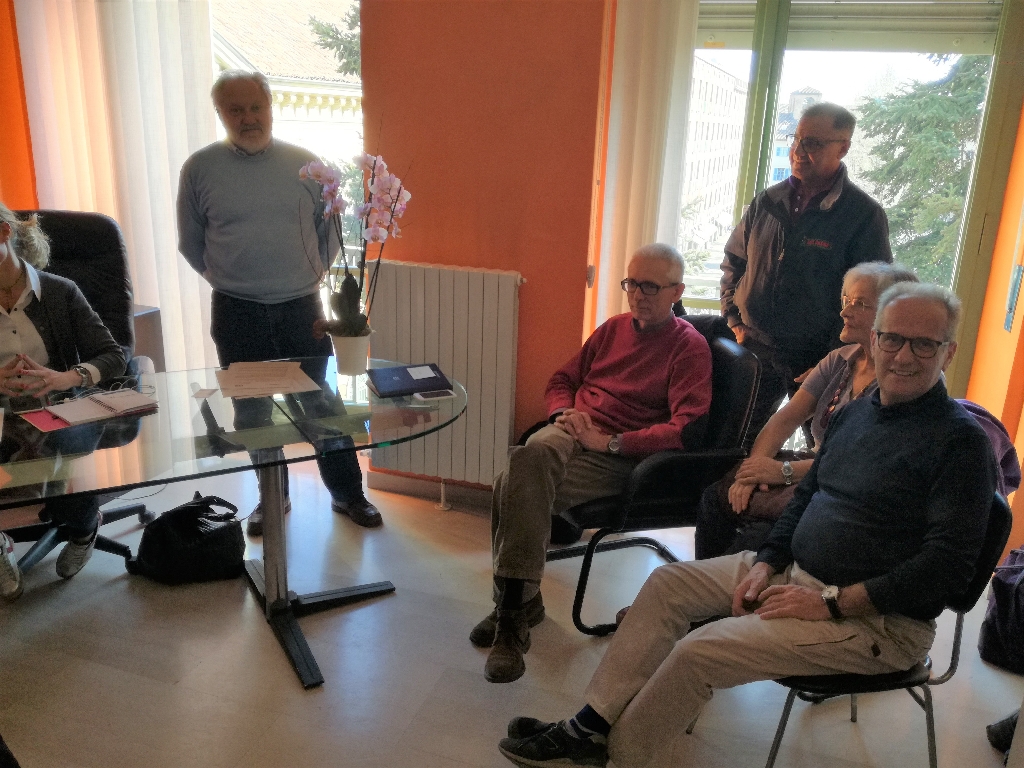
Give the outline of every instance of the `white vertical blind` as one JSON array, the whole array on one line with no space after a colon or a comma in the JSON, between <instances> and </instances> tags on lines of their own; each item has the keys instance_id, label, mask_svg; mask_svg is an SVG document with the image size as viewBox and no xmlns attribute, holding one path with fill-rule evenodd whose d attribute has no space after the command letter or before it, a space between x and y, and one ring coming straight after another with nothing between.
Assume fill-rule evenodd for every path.
<instances>
[{"instance_id":1,"label":"white vertical blind","mask_svg":"<svg viewBox=\"0 0 1024 768\"><path fill-rule=\"evenodd\" d=\"M678 231L686 123L698 9L698 0L623 0L616 7L609 113L607 160L601 205L603 210L596 304L598 324L627 308L626 296L619 288L631 254L642 245L659 239L674 246Z\"/></svg>"}]
</instances>

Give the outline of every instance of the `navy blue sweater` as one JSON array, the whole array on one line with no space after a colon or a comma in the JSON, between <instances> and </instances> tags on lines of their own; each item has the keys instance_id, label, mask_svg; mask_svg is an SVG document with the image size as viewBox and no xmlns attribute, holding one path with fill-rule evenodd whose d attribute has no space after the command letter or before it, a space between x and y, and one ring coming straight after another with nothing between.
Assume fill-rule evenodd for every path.
<instances>
[{"instance_id":1,"label":"navy blue sweater","mask_svg":"<svg viewBox=\"0 0 1024 768\"><path fill-rule=\"evenodd\" d=\"M878 394L852 402L836 414L813 465L756 558L780 571L795 560L803 569L826 584L842 586L863 582L873 606L881 614L895 613L922 620L936 618L951 597L961 594L971 579L983 540L996 484L995 463L987 436L965 409L949 397L941 380L927 393L913 402L882 406Z\"/></svg>"}]
</instances>

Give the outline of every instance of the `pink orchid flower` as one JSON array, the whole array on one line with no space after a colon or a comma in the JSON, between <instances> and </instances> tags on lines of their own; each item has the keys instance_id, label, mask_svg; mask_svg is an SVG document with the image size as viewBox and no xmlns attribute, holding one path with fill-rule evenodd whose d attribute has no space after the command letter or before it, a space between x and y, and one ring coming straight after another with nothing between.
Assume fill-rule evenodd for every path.
<instances>
[{"instance_id":1,"label":"pink orchid flower","mask_svg":"<svg viewBox=\"0 0 1024 768\"><path fill-rule=\"evenodd\" d=\"M353 158L353 164L357 167L364 171L369 172L373 171L374 165L377 158L367 153L363 152Z\"/></svg>"},{"instance_id":2,"label":"pink orchid flower","mask_svg":"<svg viewBox=\"0 0 1024 768\"><path fill-rule=\"evenodd\" d=\"M386 228L377 226L365 229L363 232L363 239L369 242L378 242L382 243L388 238L388 232Z\"/></svg>"},{"instance_id":3,"label":"pink orchid flower","mask_svg":"<svg viewBox=\"0 0 1024 768\"><path fill-rule=\"evenodd\" d=\"M344 215L347 207L347 202L342 197L338 196L329 202L325 207L325 217L331 215Z\"/></svg>"}]
</instances>

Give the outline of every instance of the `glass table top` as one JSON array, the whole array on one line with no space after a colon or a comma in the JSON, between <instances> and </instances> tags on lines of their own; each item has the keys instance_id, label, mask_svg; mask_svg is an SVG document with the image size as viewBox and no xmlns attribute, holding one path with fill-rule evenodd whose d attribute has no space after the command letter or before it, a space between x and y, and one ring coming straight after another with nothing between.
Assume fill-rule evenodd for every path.
<instances>
[{"instance_id":1,"label":"glass table top","mask_svg":"<svg viewBox=\"0 0 1024 768\"><path fill-rule=\"evenodd\" d=\"M5 410L0 451L0 509L63 495L102 492L118 493L134 488L312 459L319 454L386 446L411 440L444 428L463 413L468 402L464 387L452 379L454 397L426 402L411 397L379 398L366 388L366 375L353 376L336 373L334 358L297 358L304 372L320 386L316 391L259 398L227 398L221 394L214 369L141 375L140 390L158 399L159 409L146 415L116 418L42 433L17 414ZM371 360L371 368L399 365L388 361Z\"/></svg>"}]
</instances>

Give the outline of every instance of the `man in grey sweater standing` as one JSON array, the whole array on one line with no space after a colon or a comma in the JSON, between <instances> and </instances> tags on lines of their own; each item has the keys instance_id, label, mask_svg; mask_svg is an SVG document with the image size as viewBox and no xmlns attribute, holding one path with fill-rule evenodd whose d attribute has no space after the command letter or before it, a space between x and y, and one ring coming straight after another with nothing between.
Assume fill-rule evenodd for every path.
<instances>
[{"instance_id":1,"label":"man in grey sweater standing","mask_svg":"<svg viewBox=\"0 0 1024 768\"><path fill-rule=\"evenodd\" d=\"M222 367L235 362L332 355L329 337L314 338L313 321L324 316L318 288L338 245L331 246L319 189L313 181L299 179L299 168L317 157L306 150L272 138L271 90L262 73L227 70L218 77L210 94L228 137L196 152L182 166L177 203L179 250L188 263L213 286L211 332ZM364 527L380 526L382 516L363 494L361 472L354 452L338 452L317 458L322 478L332 497L332 508ZM250 426L270 418L263 400L238 400L235 418ZM249 535L262 534L262 511L258 504L248 521Z\"/></svg>"}]
</instances>

